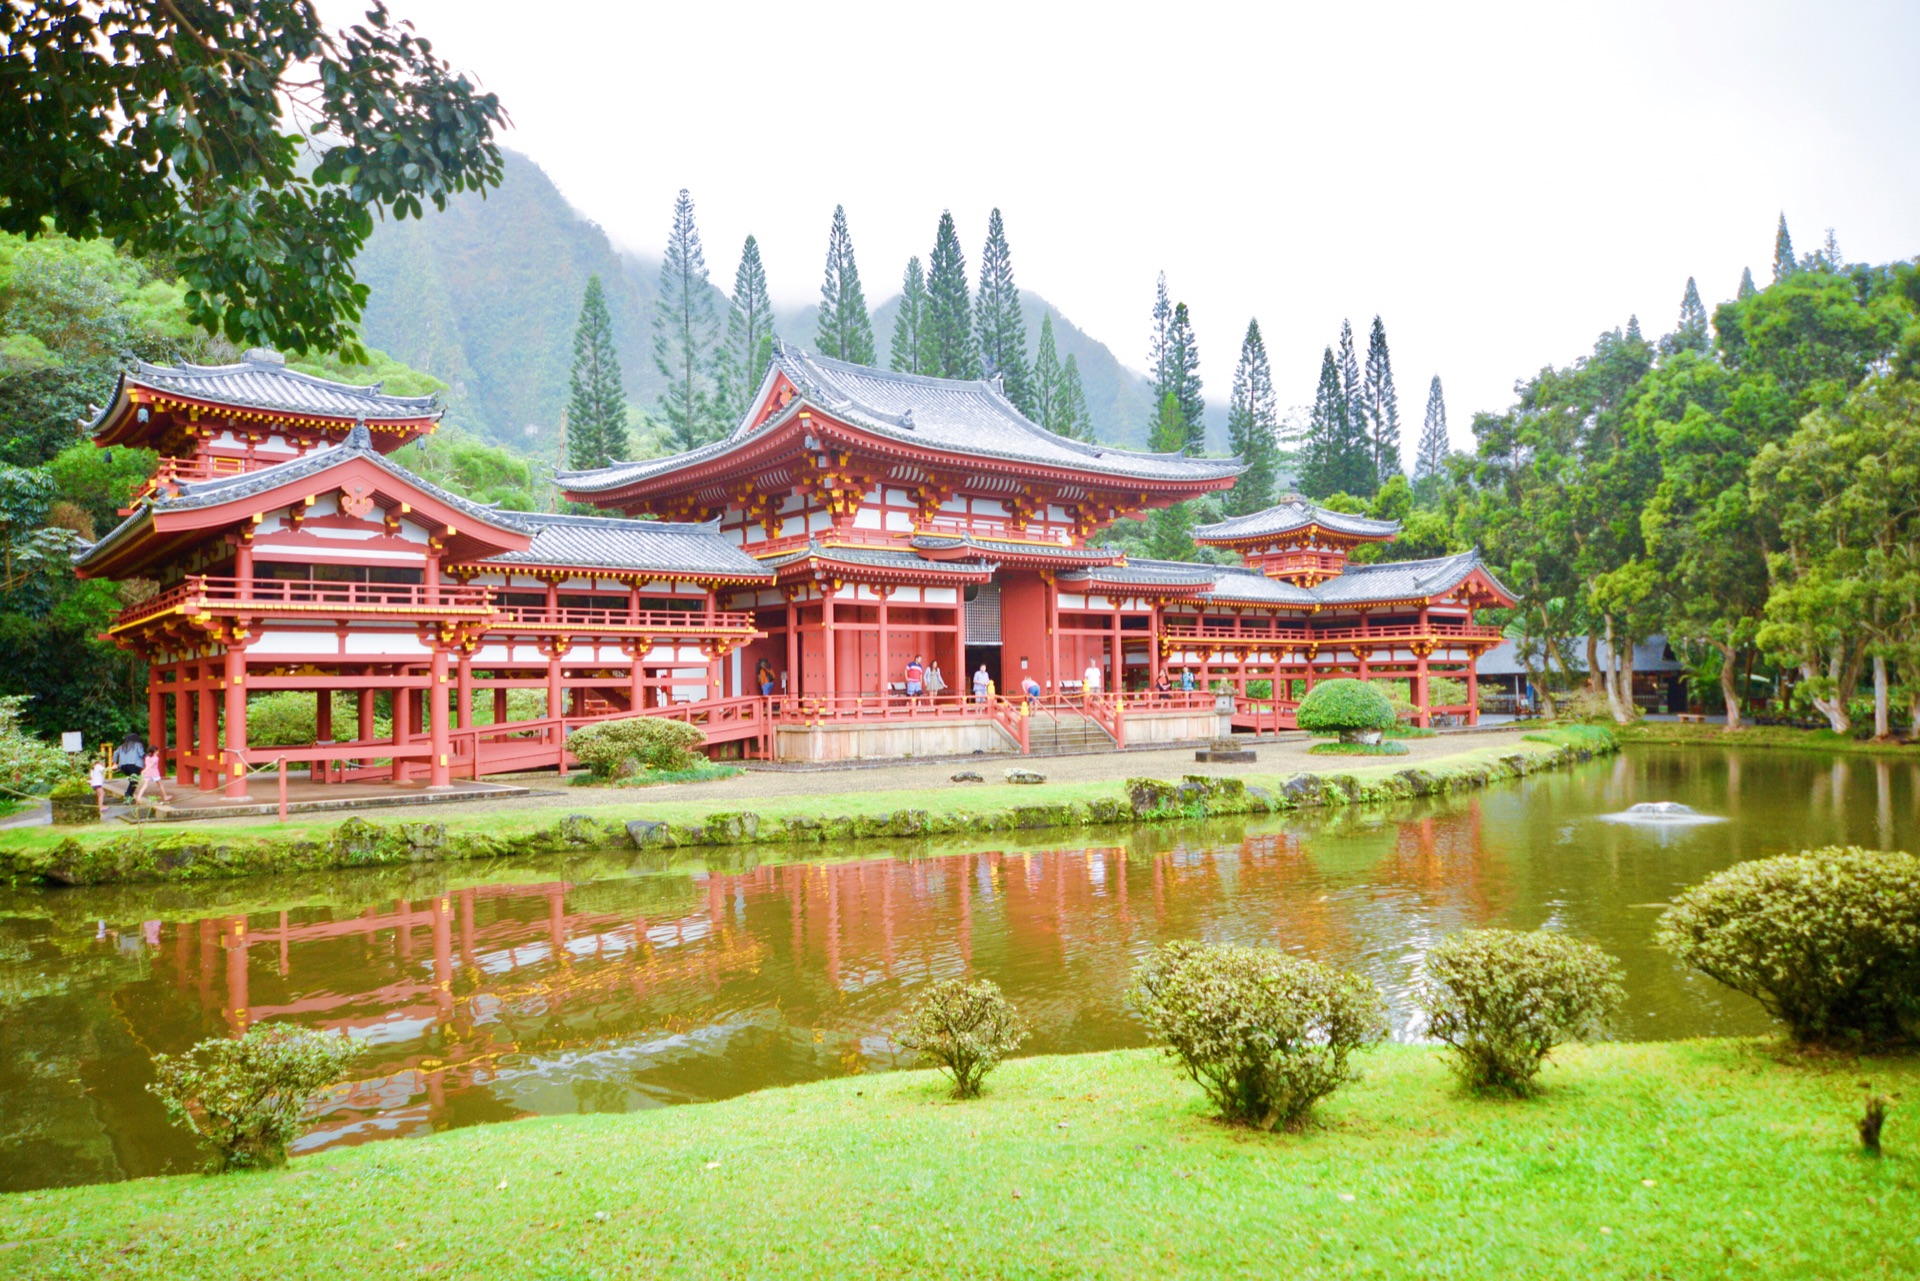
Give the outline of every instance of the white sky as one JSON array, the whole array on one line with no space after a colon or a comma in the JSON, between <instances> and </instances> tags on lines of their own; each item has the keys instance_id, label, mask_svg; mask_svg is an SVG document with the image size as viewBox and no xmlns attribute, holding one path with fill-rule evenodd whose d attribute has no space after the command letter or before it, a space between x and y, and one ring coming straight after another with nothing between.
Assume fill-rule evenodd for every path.
<instances>
[{"instance_id":1,"label":"white sky","mask_svg":"<svg viewBox=\"0 0 1920 1281\"><path fill-rule=\"evenodd\" d=\"M1589 351L1594 336L1637 312L1650 337L1670 329L1689 273L1711 307L1734 292L1743 264L1765 283L1780 210L1804 252L1832 225L1848 260L1882 261L1920 254L1920 4L1852 3L1409 5L1152 4L653 4L392 0L446 56L502 96L515 124L502 141L539 161L575 205L620 243L658 256L677 189L691 188L713 278L728 288L744 234L758 235L777 300L817 299L831 208L844 202L871 304L893 293L908 255L928 253L940 210L953 209L973 273L991 207L1004 210L1018 284L1041 293L1135 368L1143 364L1155 272L1193 309L1209 398L1224 397L1247 317L1260 317L1284 406L1310 402L1322 350L1349 316L1360 336L1379 312L1392 350L1410 461L1431 374L1443 375L1455 445L1469 445L1472 411L1507 406L1515 379ZM322 0L335 22L358 16L352 0Z\"/></svg>"}]
</instances>

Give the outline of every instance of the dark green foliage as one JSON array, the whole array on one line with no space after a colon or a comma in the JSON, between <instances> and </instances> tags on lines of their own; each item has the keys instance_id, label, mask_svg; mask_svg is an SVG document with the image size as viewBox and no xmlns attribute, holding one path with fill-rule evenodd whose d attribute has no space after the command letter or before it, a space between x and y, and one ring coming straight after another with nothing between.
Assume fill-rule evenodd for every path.
<instances>
[{"instance_id":1,"label":"dark green foliage","mask_svg":"<svg viewBox=\"0 0 1920 1281\"><path fill-rule=\"evenodd\" d=\"M920 373L929 303L926 278L919 257L910 257L903 276L901 304L896 314L890 353L890 368L897 372Z\"/></svg>"},{"instance_id":2,"label":"dark green foliage","mask_svg":"<svg viewBox=\"0 0 1920 1281\"><path fill-rule=\"evenodd\" d=\"M705 742L704 732L686 723L659 717L643 716L592 723L568 737L567 749L599 778L620 778L641 770L678 771L688 769L702 760L698 750Z\"/></svg>"},{"instance_id":3,"label":"dark green foliage","mask_svg":"<svg viewBox=\"0 0 1920 1281\"><path fill-rule=\"evenodd\" d=\"M1427 952L1415 1003L1428 1020L1427 1034L1453 1048L1455 1070L1470 1088L1522 1095L1533 1092L1535 1078L1553 1048L1569 1040L1584 1040L1601 1033L1624 999L1623 974L1616 959L1598 948L1557 933L1482 929L1453 934Z\"/></svg>"},{"instance_id":4,"label":"dark green foliage","mask_svg":"<svg viewBox=\"0 0 1920 1281\"><path fill-rule=\"evenodd\" d=\"M1389 353L1381 318L1376 314L1371 329L1361 391L1361 410L1366 438L1371 448L1378 484L1401 471L1401 447L1397 400Z\"/></svg>"},{"instance_id":5,"label":"dark green foliage","mask_svg":"<svg viewBox=\"0 0 1920 1281\"><path fill-rule=\"evenodd\" d=\"M670 447L683 451L711 441L721 433L710 380L718 332L713 295L689 192L684 188L678 193L668 242L660 273L654 324L654 362L666 385L660 401L660 415Z\"/></svg>"},{"instance_id":6,"label":"dark green foliage","mask_svg":"<svg viewBox=\"0 0 1920 1281\"><path fill-rule=\"evenodd\" d=\"M1043 311L1032 372L1032 404L1029 416L1035 422L1051 431L1065 435L1061 428L1061 383L1064 372L1055 341L1051 313Z\"/></svg>"},{"instance_id":7,"label":"dark green foliage","mask_svg":"<svg viewBox=\"0 0 1920 1281\"><path fill-rule=\"evenodd\" d=\"M1383 731L1395 722L1394 710L1386 695L1371 683L1349 678L1340 678L1317 683L1296 708L1296 722L1300 729L1319 734L1340 734L1344 740L1361 733Z\"/></svg>"},{"instance_id":8,"label":"dark green foliage","mask_svg":"<svg viewBox=\"0 0 1920 1281\"><path fill-rule=\"evenodd\" d=\"M983 375L990 378L1000 376L1006 397L1024 414L1033 417L1037 414L1033 378L1027 361L1025 325L1021 314L1020 295L1013 276L1009 248L1000 209L992 209L981 261L979 283L974 312L975 331Z\"/></svg>"},{"instance_id":9,"label":"dark green foliage","mask_svg":"<svg viewBox=\"0 0 1920 1281\"><path fill-rule=\"evenodd\" d=\"M1373 449L1362 428L1357 402L1358 388L1357 368L1353 376L1353 394L1350 398L1348 381L1342 370L1342 362L1331 347L1324 350L1320 375L1302 449L1299 489L1306 496L1321 500L1335 493L1370 495L1379 484ZM1343 359L1350 364L1352 357L1350 325L1342 324Z\"/></svg>"},{"instance_id":10,"label":"dark green foliage","mask_svg":"<svg viewBox=\"0 0 1920 1281\"><path fill-rule=\"evenodd\" d=\"M953 1080L953 1097L963 1099L978 1097L984 1077L1030 1035L1016 1011L993 981L950 979L932 984L917 1000L908 1013L906 1027L896 1039Z\"/></svg>"},{"instance_id":11,"label":"dark green foliage","mask_svg":"<svg viewBox=\"0 0 1920 1281\"><path fill-rule=\"evenodd\" d=\"M158 456L151 450L124 448L104 450L89 442L69 445L45 465L44 471L59 501L73 504L85 511L91 522L93 536L103 535L120 522L119 509L127 504L135 491L153 474Z\"/></svg>"},{"instance_id":12,"label":"dark green foliage","mask_svg":"<svg viewBox=\"0 0 1920 1281\"><path fill-rule=\"evenodd\" d=\"M315 5L294 0L210 3L143 6L0 6L0 201L0 229L36 237L49 229L79 238L105 237L141 256L168 258L188 287L183 299L190 322L238 343L361 354L352 329L368 297L351 264L373 229L372 209L395 219L419 218L427 201L443 209L450 194L498 185L503 163L492 132L507 119L499 101L451 70L408 23L395 22L377 0L363 22L334 33L323 27ZM303 111L297 124L285 115L296 101Z\"/></svg>"},{"instance_id":13,"label":"dark green foliage","mask_svg":"<svg viewBox=\"0 0 1920 1281\"><path fill-rule=\"evenodd\" d=\"M1087 442L1095 440L1094 428L1082 383L1077 356L1069 352L1062 368L1058 394L1059 402L1058 416L1060 433Z\"/></svg>"},{"instance_id":14,"label":"dark green foliage","mask_svg":"<svg viewBox=\"0 0 1920 1281\"><path fill-rule=\"evenodd\" d=\"M1160 396L1159 409L1149 435L1149 449L1162 453L1182 453L1187 436L1187 424L1175 393L1168 389Z\"/></svg>"},{"instance_id":15,"label":"dark green foliage","mask_svg":"<svg viewBox=\"0 0 1920 1281\"><path fill-rule=\"evenodd\" d=\"M1910 854L1827 846L1818 850L1741 863L1682 893L1660 919L1655 939L1690 966L1760 1002L1798 1042L1831 1045L1894 1045L1920 1037L1920 858Z\"/></svg>"},{"instance_id":16,"label":"dark green foliage","mask_svg":"<svg viewBox=\"0 0 1920 1281\"><path fill-rule=\"evenodd\" d=\"M1177 303L1168 330L1165 383L1158 389L1163 397L1170 394L1177 404L1184 427L1184 438L1179 448L1181 452L1197 457L1204 449L1204 404L1197 343L1186 303Z\"/></svg>"},{"instance_id":17,"label":"dark green foliage","mask_svg":"<svg viewBox=\"0 0 1920 1281\"><path fill-rule=\"evenodd\" d=\"M1773 282L1778 283L1798 269L1791 238L1783 213L1779 216L1773 264Z\"/></svg>"},{"instance_id":18,"label":"dark green foliage","mask_svg":"<svg viewBox=\"0 0 1920 1281\"><path fill-rule=\"evenodd\" d=\"M279 1167L286 1163L288 1146L303 1131L318 1094L335 1082L357 1051L351 1039L342 1032L325 1032L278 1023L256 1025L237 1039L218 1037L202 1041L183 1054L153 1056L155 1080L146 1087L165 1103L170 1118L194 1131L211 1148L208 1173Z\"/></svg>"},{"instance_id":19,"label":"dark green foliage","mask_svg":"<svg viewBox=\"0 0 1920 1281\"><path fill-rule=\"evenodd\" d=\"M1193 561L1198 559L1198 546L1193 542L1192 532L1198 522L1195 500L1152 511L1147 523L1145 554L1152 559L1179 561Z\"/></svg>"},{"instance_id":20,"label":"dark green foliage","mask_svg":"<svg viewBox=\"0 0 1920 1281\"><path fill-rule=\"evenodd\" d=\"M950 211L943 211L937 228L936 241L929 261L927 309L923 326L919 372L936 377L955 379L974 379L980 377L980 360L972 325L970 296L965 260Z\"/></svg>"},{"instance_id":21,"label":"dark green foliage","mask_svg":"<svg viewBox=\"0 0 1920 1281\"><path fill-rule=\"evenodd\" d=\"M859 275L843 205L836 205L832 220L817 321L816 344L821 354L861 365L873 365L876 358L872 325Z\"/></svg>"},{"instance_id":22,"label":"dark green foliage","mask_svg":"<svg viewBox=\"0 0 1920 1281\"><path fill-rule=\"evenodd\" d=\"M1710 350L1712 339L1708 317L1694 278L1689 276L1684 292L1676 331L1661 340L1660 347L1663 356L1685 351L1704 353Z\"/></svg>"},{"instance_id":23,"label":"dark green foliage","mask_svg":"<svg viewBox=\"0 0 1920 1281\"><path fill-rule=\"evenodd\" d=\"M728 310L726 334L715 363L715 396L721 428L731 429L748 412L750 400L772 360L774 344L774 314L765 270L756 238L749 233L744 242Z\"/></svg>"},{"instance_id":24,"label":"dark green foliage","mask_svg":"<svg viewBox=\"0 0 1920 1281\"><path fill-rule=\"evenodd\" d=\"M1126 1000L1228 1121L1265 1130L1300 1127L1316 1102L1356 1076L1348 1061L1353 1052L1380 1042L1387 1033L1384 999L1371 980L1270 949L1222 946L1180 940L1156 948L1140 966Z\"/></svg>"},{"instance_id":25,"label":"dark green foliage","mask_svg":"<svg viewBox=\"0 0 1920 1281\"><path fill-rule=\"evenodd\" d=\"M1446 478L1446 462L1450 449L1445 401L1440 376L1436 373L1431 380L1414 470L1414 490L1417 499L1424 503L1432 503Z\"/></svg>"},{"instance_id":26,"label":"dark green foliage","mask_svg":"<svg viewBox=\"0 0 1920 1281\"><path fill-rule=\"evenodd\" d=\"M1161 400L1171 381L1171 376L1168 364L1170 333L1174 313L1165 275L1163 271L1157 274L1154 302L1151 313L1152 323L1147 365L1153 388L1153 403L1156 414Z\"/></svg>"},{"instance_id":27,"label":"dark green foliage","mask_svg":"<svg viewBox=\"0 0 1920 1281\"><path fill-rule=\"evenodd\" d=\"M1257 319L1250 320L1233 378L1227 425L1230 451L1246 465L1226 499L1226 511L1236 516L1261 510L1273 503L1278 457L1278 408L1268 355Z\"/></svg>"},{"instance_id":28,"label":"dark green foliage","mask_svg":"<svg viewBox=\"0 0 1920 1281\"><path fill-rule=\"evenodd\" d=\"M425 479L482 504L496 504L511 511L533 511L539 507L532 464L524 456L485 442L457 428L442 426L434 434L406 445L392 455L396 462Z\"/></svg>"},{"instance_id":29,"label":"dark green foliage","mask_svg":"<svg viewBox=\"0 0 1920 1281\"><path fill-rule=\"evenodd\" d=\"M1744 267L1736 295L1736 300L1745 300L1758 292L1750 268Z\"/></svg>"},{"instance_id":30,"label":"dark green foliage","mask_svg":"<svg viewBox=\"0 0 1920 1281\"><path fill-rule=\"evenodd\" d=\"M628 457L627 418L625 393L601 280L597 274L589 277L574 338L566 427L569 465L580 470L604 467Z\"/></svg>"}]
</instances>

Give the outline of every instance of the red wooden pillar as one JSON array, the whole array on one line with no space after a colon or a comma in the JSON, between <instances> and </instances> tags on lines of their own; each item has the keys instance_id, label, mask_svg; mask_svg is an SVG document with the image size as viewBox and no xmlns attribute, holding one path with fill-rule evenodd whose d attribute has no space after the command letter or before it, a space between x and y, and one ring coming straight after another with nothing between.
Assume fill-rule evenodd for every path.
<instances>
[{"instance_id":1,"label":"red wooden pillar","mask_svg":"<svg viewBox=\"0 0 1920 1281\"><path fill-rule=\"evenodd\" d=\"M1478 655L1470 653L1465 671L1467 695L1467 725L1472 726L1478 725L1478 684L1477 663Z\"/></svg>"},{"instance_id":2,"label":"red wooden pillar","mask_svg":"<svg viewBox=\"0 0 1920 1281\"><path fill-rule=\"evenodd\" d=\"M798 629L798 609L791 595L786 602L786 624L785 635L787 655L786 676L787 688L796 694L801 692L800 663L800 649ZM776 680L776 691L780 688Z\"/></svg>"},{"instance_id":3,"label":"red wooden pillar","mask_svg":"<svg viewBox=\"0 0 1920 1281\"><path fill-rule=\"evenodd\" d=\"M372 741L376 731L375 722L375 691L370 688L363 688L357 691L357 740L363 743Z\"/></svg>"},{"instance_id":4,"label":"red wooden pillar","mask_svg":"<svg viewBox=\"0 0 1920 1281\"><path fill-rule=\"evenodd\" d=\"M562 683L561 646L557 641L548 650L547 681L547 717L552 718L561 718L564 714L564 692Z\"/></svg>"},{"instance_id":5,"label":"red wooden pillar","mask_svg":"<svg viewBox=\"0 0 1920 1281\"><path fill-rule=\"evenodd\" d=\"M332 689L316 690L316 742L324 744L333 742L334 738L332 711Z\"/></svg>"},{"instance_id":6,"label":"red wooden pillar","mask_svg":"<svg viewBox=\"0 0 1920 1281\"><path fill-rule=\"evenodd\" d=\"M149 720L148 743L161 754L162 772L165 773L165 755L168 745L166 730L164 696L158 683L159 671L149 668L148 705Z\"/></svg>"},{"instance_id":7,"label":"red wooden pillar","mask_svg":"<svg viewBox=\"0 0 1920 1281\"><path fill-rule=\"evenodd\" d=\"M493 692L493 724L498 725L506 723L508 716L508 689L504 687L496 687Z\"/></svg>"},{"instance_id":8,"label":"red wooden pillar","mask_svg":"<svg viewBox=\"0 0 1920 1281\"><path fill-rule=\"evenodd\" d=\"M391 740L395 748L404 747L411 739L413 691L403 686L392 689ZM391 765L391 777L396 783L405 779L405 764L396 754Z\"/></svg>"},{"instance_id":9,"label":"red wooden pillar","mask_svg":"<svg viewBox=\"0 0 1920 1281\"><path fill-rule=\"evenodd\" d=\"M1047 685L1049 693L1058 693L1061 673L1060 668L1060 650L1059 631L1060 623L1059 592L1055 576L1050 572L1044 576L1046 591L1047 622L1049 646Z\"/></svg>"},{"instance_id":10,"label":"red wooden pillar","mask_svg":"<svg viewBox=\"0 0 1920 1281\"><path fill-rule=\"evenodd\" d=\"M427 716L431 755L429 763L429 785L435 787L450 786L451 747L450 742L448 698L448 655L445 649L435 647L431 655L427 691Z\"/></svg>"},{"instance_id":11,"label":"red wooden pillar","mask_svg":"<svg viewBox=\"0 0 1920 1281\"><path fill-rule=\"evenodd\" d=\"M247 747L247 720L244 650L237 645L230 645L225 654L224 669L224 694L225 752L221 757L225 779L225 792L228 799L244 800L247 796L246 766L241 758Z\"/></svg>"},{"instance_id":12,"label":"red wooden pillar","mask_svg":"<svg viewBox=\"0 0 1920 1281\"><path fill-rule=\"evenodd\" d=\"M458 659L457 674L457 715L454 723L461 729L474 729L475 714L473 706L473 686L472 657L470 652L463 650Z\"/></svg>"},{"instance_id":13,"label":"red wooden pillar","mask_svg":"<svg viewBox=\"0 0 1920 1281\"><path fill-rule=\"evenodd\" d=\"M638 712L643 708L645 696L644 679L644 660L646 653L643 642L635 640L630 650L632 661L630 672L629 699L631 711Z\"/></svg>"},{"instance_id":14,"label":"red wooden pillar","mask_svg":"<svg viewBox=\"0 0 1920 1281\"><path fill-rule=\"evenodd\" d=\"M197 681L198 666L181 665L176 668L175 707L175 758L176 780L181 787L191 786L194 781L194 769L188 758L195 754L196 691L194 687Z\"/></svg>"},{"instance_id":15,"label":"red wooden pillar","mask_svg":"<svg viewBox=\"0 0 1920 1281\"><path fill-rule=\"evenodd\" d=\"M829 590L822 593L822 623L823 635L822 646L825 662L824 685L823 692L830 701L836 693L836 661L837 657L834 630L834 593Z\"/></svg>"},{"instance_id":16,"label":"red wooden pillar","mask_svg":"<svg viewBox=\"0 0 1920 1281\"><path fill-rule=\"evenodd\" d=\"M877 657L878 679L878 692L884 697L889 689L891 664L890 652L889 603L891 588L881 585L874 588L878 601L877 616L878 622Z\"/></svg>"},{"instance_id":17,"label":"red wooden pillar","mask_svg":"<svg viewBox=\"0 0 1920 1281\"><path fill-rule=\"evenodd\" d=\"M198 710L196 721L199 737L199 788L204 793L210 793L224 785L224 771L220 767L219 753L220 739L214 695L214 679L211 664L203 661L197 668L196 699Z\"/></svg>"},{"instance_id":18,"label":"red wooden pillar","mask_svg":"<svg viewBox=\"0 0 1920 1281\"><path fill-rule=\"evenodd\" d=\"M1112 607L1110 649L1111 647L1111 667L1107 684L1109 693L1117 693L1122 690L1124 679L1124 651L1122 631L1123 617L1120 602L1110 601Z\"/></svg>"},{"instance_id":19,"label":"red wooden pillar","mask_svg":"<svg viewBox=\"0 0 1920 1281\"><path fill-rule=\"evenodd\" d=\"M1430 724L1429 703L1429 669L1428 660L1425 654L1420 654L1417 659L1416 672L1412 699L1415 709L1415 723L1423 728Z\"/></svg>"}]
</instances>

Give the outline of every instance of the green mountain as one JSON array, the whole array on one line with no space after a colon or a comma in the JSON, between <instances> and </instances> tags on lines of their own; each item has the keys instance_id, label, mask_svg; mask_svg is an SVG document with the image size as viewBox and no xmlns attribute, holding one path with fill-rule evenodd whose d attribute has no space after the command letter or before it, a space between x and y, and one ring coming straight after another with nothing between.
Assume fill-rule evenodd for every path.
<instances>
[{"instance_id":1,"label":"green mountain","mask_svg":"<svg viewBox=\"0 0 1920 1281\"><path fill-rule=\"evenodd\" d=\"M379 226L356 265L371 294L361 328L367 344L448 384L448 421L487 439L550 459L567 389L573 331L588 275L601 275L635 425L662 387L651 358L651 318L659 260L616 249L602 229L573 208L536 162L508 151L503 184L484 198L469 193L454 198L445 212ZM1060 356L1076 355L1098 437L1121 445L1144 446L1152 408L1148 382L1039 296L1027 290L1022 302L1030 343L1037 337L1042 311L1052 312ZM814 346L815 307L808 305L777 309L776 330L803 348ZM877 345L885 353L900 300L896 294L879 305L873 316ZM732 259L723 253L709 263L716 283L732 280Z\"/></svg>"}]
</instances>

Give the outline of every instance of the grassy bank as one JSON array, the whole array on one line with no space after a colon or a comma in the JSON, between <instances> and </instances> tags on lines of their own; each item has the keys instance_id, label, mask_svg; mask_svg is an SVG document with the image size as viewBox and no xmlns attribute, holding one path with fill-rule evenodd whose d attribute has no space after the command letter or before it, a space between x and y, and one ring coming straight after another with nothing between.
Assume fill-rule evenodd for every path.
<instances>
[{"instance_id":1,"label":"grassy bank","mask_svg":"<svg viewBox=\"0 0 1920 1281\"><path fill-rule=\"evenodd\" d=\"M1876 743L1822 729L1811 730L1776 726L1752 726L1729 732L1722 723L1637 722L1626 727L1612 727L1615 735L1624 743L1779 749L1867 755L1887 755L1920 759L1920 745L1901 743Z\"/></svg>"},{"instance_id":2,"label":"grassy bank","mask_svg":"<svg viewBox=\"0 0 1920 1281\"><path fill-rule=\"evenodd\" d=\"M854 840L1106 826L1278 813L1305 807L1382 803L1475 788L1615 750L1614 738L1601 728L1574 727L1544 731L1426 762L1420 768L1383 763L1334 773L1179 780L1116 779L1085 783L955 785L952 791L887 791L764 799L751 812L725 800L673 801L636 796L634 810L525 809L440 820L374 821L357 817L210 827L189 824L69 829L36 828L0 833L0 881L78 885L201 880L234 876L537 854L601 848L672 848L748 844L838 844Z\"/></svg>"},{"instance_id":3,"label":"grassy bank","mask_svg":"<svg viewBox=\"0 0 1920 1281\"><path fill-rule=\"evenodd\" d=\"M1862 1082L1920 1098L1920 1061L1782 1063L1758 1043L1713 1041L1573 1048L1548 1073L1548 1092L1523 1104L1463 1095L1432 1050L1394 1047L1365 1057L1366 1079L1322 1105L1317 1126L1297 1136L1229 1130L1208 1118L1197 1091L1153 1051L1014 1061L991 1079L985 1099L954 1104L928 1072L849 1078L711 1104L641 1113L542 1119L326 1152L268 1174L160 1179L0 1197L0 1271L34 1277L580 1276L801 1276L1910 1277L1920 1270L1920 1130L1896 1111L1881 1160L1862 1156L1852 1130Z\"/></svg>"}]
</instances>

